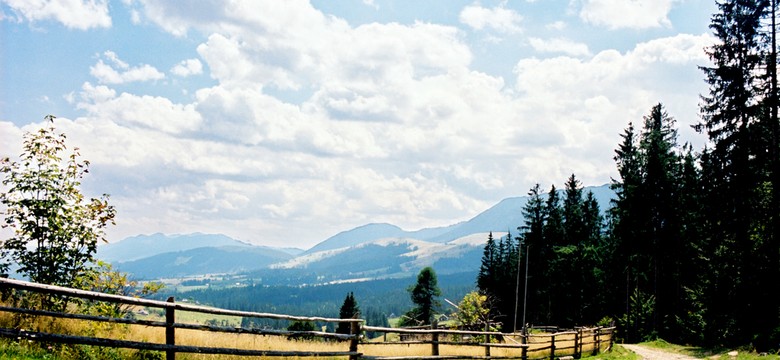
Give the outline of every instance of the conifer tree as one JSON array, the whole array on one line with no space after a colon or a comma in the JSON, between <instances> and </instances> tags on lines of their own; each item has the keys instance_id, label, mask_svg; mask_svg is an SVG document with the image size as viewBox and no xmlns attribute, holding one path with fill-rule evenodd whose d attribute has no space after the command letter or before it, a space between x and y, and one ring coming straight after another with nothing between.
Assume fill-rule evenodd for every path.
<instances>
[{"instance_id":1,"label":"conifer tree","mask_svg":"<svg viewBox=\"0 0 780 360\"><path fill-rule=\"evenodd\" d=\"M344 301L340 309L339 316L340 319L351 319L355 318L360 315L360 310L357 301L355 300L353 292L349 292L346 296ZM346 322L340 322L336 331L337 333L348 334L351 332L351 324Z\"/></svg>"},{"instance_id":2,"label":"conifer tree","mask_svg":"<svg viewBox=\"0 0 780 360\"><path fill-rule=\"evenodd\" d=\"M760 22L774 12L774 5L766 0L723 0L718 3L718 12L712 18L711 27L719 41L706 50L714 66L702 68L709 86L709 94L703 95L702 120L696 129L707 134L713 147L708 153L706 174L712 177L710 190L707 197L708 246L710 261L717 264L718 269L710 269L713 276L708 285L706 316L709 341L742 343L752 340L755 334L760 347L769 346L768 335L780 324L777 303L767 300L772 283L778 276L777 243L772 234L774 230L767 231L766 221L774 225L777 214L770 209L774 196L765 184L778 177L767 170L775 168L769 159L776 155L776 138L763 136L776 130L776 86L767 93L767 74L763 69L776 68L776 58L766 55L775 53L774 44L768 50ZM769 78L777 78L771 72Z\"/></svg>"},{"instance_id":3,"label":"conifer tree","mask_svg":"<svg viewBox=\"0 0 780 360\"><path fill-rule=\"evenodd\" d=\"M436 310L440 305L438 299L441 295L436 274L434 270L430 267L424 267L417 276L417 283L408 289L411 296L411 300L415 304L415 308L407 314L408 317L424 324L430 324Z\"/></svg>"},{"instance_id":4,"label":"conifer tree","mask_svg":"<svg viewBox=\"0 0 780 360\"><path fill-rule=\"evenodd\" d=\"M498 248L493 237L492 231L488 234L488 239L484 248L479 272L477 278L477 288L484 294L490 296L495 295L495 285L497 265L497 258Z\"/></svg>"},{"instance_id":5,"label":"conifer tree","mask_svg":"<svg viewBox=\"0 0 780 360\"><path fill-rule=\"evenodd\" d=\"M519 268L520 274L518 278L523 282L521 291L518 298L527 301L527 321L539 323L551 323L550 303L552 300L549 295L548 287L549 281L548 264L551 260L552 249L549 243L544 237L544 229L546 217L545 201L542 196L540 185L537 184L528 191L529 198L523 209L524 225L518 228L524 245L520 252L533 259L533 263L529 262L527 275L523 266ZM528 282L528 294L525 293L526 281ZM520 262L524 261L524 257L520 257Z\"/></svg>"}]
</instances>

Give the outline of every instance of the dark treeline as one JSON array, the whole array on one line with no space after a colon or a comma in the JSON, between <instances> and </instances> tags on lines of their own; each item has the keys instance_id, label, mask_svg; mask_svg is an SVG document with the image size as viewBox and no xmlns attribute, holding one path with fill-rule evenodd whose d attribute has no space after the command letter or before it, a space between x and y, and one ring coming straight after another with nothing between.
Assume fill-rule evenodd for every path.
<instances>
[{"instance_id":1,"label":"dark treeline","mask_svg":"<svg viewBox=\"0 0 780 360\"><path fill-rule=\"evenodd\" d=\"M780 186L780 161L775 26L776 1L763 0L721 0L710 25L719 41L707 50L713 66L702 68L710 92L701 96L701 121L693 127L710 139L706 147L699 150L678 143L676 123L659 104L650 109L638 129L630 122L614 154L619 176L611 185L617 196L603 219L587 194L583 196L573 175L560 196L554 187L545 196L538 185L529 191L530 198L524 210L525 222L518 237L499 241L488 239L478 282L481 290L499 298L497 310L502 312L505 328L517 313L514 303L527 297L527 323L562 325L593 324L605 315L617 321L622 338L633 341L660 337L672 341L713 346L751 344L759 350L780 349L780 305L776 293L780 277L780 201L775 190ZM528 291L515 294L517 280L528 275ZM529 274L517 263L528 255L530 259ZM490 283L489 278L495 273L501 284Z\"/></svg>"},{"instance_id":2,"label":"dark treeline","mask_svg":"<svg viewBox=\"0 0 780 360\"><path fill-rule=\"evenodd\" d=\"M262 312L307 316L317 316L339 318L345 295L352 293L360 309L361 317L367 320L368 325L381 326L387 325L387 317L400 316L413 307L407 288L414 284L415 278L403 278L311 286L286 286L278 285L270 286L259 284L242 287L196 290L183 293L168 293L164 291L156 294L154 298L163 299L173 295L180 299L188 299L222 308L245 311ZM443 298L456 300L461 298L468 292L473 290L473 281L475 272L439 275L438 279ZM259 327L284 328L288 327L288 322L263 319L253 320L245 317L243 325Z\"/></svg>"},{"instance_id":3,"label":"dark treeline","mask_svg":"<svg viewBox=\"0 0 780 360\"><path fill-rule=\"evenodd\" d=\"M602 256L608 244L605 240L605 223L597 202L591 192L584 194L580 183L573 174L566 183L562 193L554 185L545 195L538 184L529 191L529 199L523 210L525 224L519 228L520 236L512 237L511 233L497 240L490 235L486 244L479 273L477 277L477 288L488 295L496 313L492 317L503 324L503 329L507 331L518 330L522 327L523 311L523 302L527 300L526 323L570 327L580 324L595 324L604 317L607 297L600 289L604 281ZM527 280L528 296L524 295Z\"/></svg>"}]
</instances>

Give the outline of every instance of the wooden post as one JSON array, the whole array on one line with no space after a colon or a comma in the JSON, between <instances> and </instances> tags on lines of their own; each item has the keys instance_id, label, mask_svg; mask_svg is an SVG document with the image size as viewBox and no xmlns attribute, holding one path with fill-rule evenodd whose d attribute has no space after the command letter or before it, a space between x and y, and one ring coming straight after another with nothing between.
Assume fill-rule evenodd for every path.
<instances>
[{"instance_id":1,"label":"wooden post","mask_svg":"<svg viewBox=\"0 0 780 360\"><path fill-rule=\"evenodd\" d=\"M616 329L612 328L609 333L609 345L608 349L611 353L614 343L614 336L615 330Z\"/></svg>"},{"instance_id":2,"label":"wooden post","mask_svg":"<svg viewBox=\"0 0 780 360\"><path fill-rule=\"evenodd\" d=\"M175 330L174 326L175 322L175 311L173 307L166 307L166 345L175 346ZM166 350L166 360L175 360L176 354L174 350ZM167 303L174 303L176 299L172 296L167 299Z\"/></svg>"},{"instance_id":3,"label":"wooden post","mask_svg":"<svg viewBox=\"0 0 780 360\"><path fill-rule=\"evenodd\" d=\"M521 343L525 345L528 344L528 335L526 326L524 325L523 329L523 333L521 339ZM526 346L521 349L521 359L523 360L527 360L527 346Z\"/></svg>"},{"instance_id":4,"label":"wooden post","mask_svg":"<svg viewBox=\"0 0 780 360\"><path fill-rule=\"evenodd\" d=\"M490 329L490 324L488 320L485 324L485 333L486 331L485 337L485 341L486 345L485 346L485 355L486 357L490 357L490 347L491 337L489 333Z\"/></svg>"},{"instance_id":5,"label":"wooden post","mask_svg":"<svg viewBox=\"0 0 780 360\"><path fill-rule=\"evenodd\" d=\"M439 354L439 333L434 332L434 333L430 334L432 335L432 343L431 341L432 349L432 356L438 356Z\"/></svg>"},{"instance_id":6,"label":"wooden post","mask_svg":"<svg viewBox=\"0 0 780 360\"><path fill-rule=\"evenodd\" d=\"M600 352L600 328L596 328L594 331L594 346L593 350L592 355L596 356L595 355Z\"/></svg>"},{"instance_id":7,"label":"wooden post","mask_svg":"<svg viewBox=\"0 0 780 360\"><path fill-rule=\"evenodd\" d=\"M554 333L551 337L551 345L550 360L554 360L555 358L555 352L556 348L555 343L555 335Z\"/></svg>"},{"instance_id":8,"label":"wooden post","mask_svg":"<svg viewBox=\"0 0 780 360\"><path fill-rule=\"evenodd\" d=\"M579 354L581 353L582 341L581 333L582 329L580 328L575 328L574 341L573 357L576 359L580 358Z\"/></svg>"},{"instance_id":9,"label":"wooden post","mask_svg":"<svg viewBox=\"0 0 780 360\"><path fill-rule=\"evenodd\" d=\"M361 330L360 331L361 323L356 321L351 323L350 330L350 334L354 336L350 341L349 352L357 352L358 350L359 339ZM350 355L350 360L356 360L360 357L356 355Z\"/></svg>"}]
</instances>

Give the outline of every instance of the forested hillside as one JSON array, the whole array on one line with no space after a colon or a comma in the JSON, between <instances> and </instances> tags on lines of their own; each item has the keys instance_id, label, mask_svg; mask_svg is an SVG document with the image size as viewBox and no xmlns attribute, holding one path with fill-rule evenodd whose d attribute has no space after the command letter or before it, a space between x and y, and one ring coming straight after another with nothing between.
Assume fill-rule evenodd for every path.
<instances>
[{"instance_id":1,"label":"forested hillside","mask_svg":"<svg viewBox=\"0 0 780 360\"><path fill-rule=\"evenodd\" d=\"M604 316L617 322L622 337L631 342L661 337L674 342L719 345L751 344L761 351L780 347L780 305L776 293L780 271L780 201L776 191L780 186L780 166L778 141L775 2L756 0L727 0L718 2L719 10L712 18L711 27L719 41L706 50L713 66L702 68L710 93L702 94L701 121L694 127L710 140L702 150L677 142L677 124L661 103L651 108L643 119L629 119L614 157L619 175L611 184L617 196L604 219L590 193L585 195L573 174L564 185L565 193L560 199L554 185L545 197L539 184L530 190L520 234L507 240L488 239L477 284L482 291L496 297L496 309L509 321L523 315L516 305L527 299L527 322L564 325L592 324ZM528 278L528 292L522 291ZM526 273L523 262L529 263Z\"/></svg>"}]
</instances>

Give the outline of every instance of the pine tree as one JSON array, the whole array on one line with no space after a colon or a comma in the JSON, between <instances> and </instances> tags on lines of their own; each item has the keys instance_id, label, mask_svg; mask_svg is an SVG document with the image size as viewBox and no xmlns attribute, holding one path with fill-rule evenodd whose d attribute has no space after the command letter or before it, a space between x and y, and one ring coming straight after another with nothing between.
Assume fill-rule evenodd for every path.
<instances>
[{"instance_id":1,"label":"pine tree","mask_svg":"<svg viewBox=\"0 0 780 360\"><path fill-rule=\"evenodd\" d=\"M769 114L776 112L773 93L767 98L765 68L767 49L761 29L761 21L773 8L767 0L723 0L718 3L719 12L713 16L711 27L720 41L707 50L714 66L702 68L709 86L709 94L703 96L702 121L696 129L706 133L714 147L709 151L706 167L708 175L713 177L708 198L708 232L711 242L708 248L712 253L708 254L719 269L712 269L713 279L708 285L707 325L709 341L743 343L750 340L754 334L765 337L778 325L777 306L766 300L770 283L777 273L777 264L767 253L775 254L777 250L772 237L767 235L761 214L767 212L764 200L773 196L765 189L764 182L767 178L767 153L774 153L764 135L767 129L776 129L776 124L766 124ZM769 311L775 315L767 318Z\"/></svg>"},{"instance_id":2,"label":"pine tree","mask_svg":"<svg viewBox=\"0 0 780 360\"><path fill-rule=\"evenodd\" d=\"M515 285L521 287L518 298L527 301L527 307L526 311L529 316L526 321L549 324L551 320L550 303L551 299L548 291L549 277L547 264L549 263L552 252L550 244L544 237L544 228L547 214L545 206L545 201L542 196L540 185L536 184L528 193L529 198L523 209L524 225L518 228L520 232L526 255L535 260L529 263L527 275L524 267L520 267L519 279L524 283ZM525 293L526 281L529 289L527 294ZM523 256L519 260L523 262Z\"/></svg>"},{"instance_id":3,"label":"pine tree","mask_svg":"<svg viewBox=\"0 0 780 360\"><path fill-rule=\"evenodd\" d=\"M339 316L340 319L352 319L358 317L360 314L360 310L357 301L356 301L352 292L349 292L346 296L344 301L340 309ZM349 334L351 331L351 324L346 322L340 322L336 331L338 333L345 334Z\"/></svg>"},{"instance_id":4,"label":"pine tree","mask_svg":"<svg viewBox=\"0 0 780 360\"><path fill-rule=\"evenodd\" d=\"M498 248L493 237L492 231L490 232L484 248L479 272L477 278L477 288L484 294L490 296L494 296L496 287L495 285Z\"/></svg>"},{"instance_id":5,"label":"pine tree","mask_svg":"<svg viewBox=\"0 0 780 360\"><path fill-rule=\"evenodd\" d=\"M622 283L622 294L612 294L614 299L622 298L622 301L611 304L611 311L615 314L630 313L631 309L630 296L636 287L637 279L637 258L641 253L636 248L638 231L641 223L641 200L638 194L642 179L640 154L638 148L638 142L633 123L630 123L621 136L622 142L616 150L614 159L617 164L617 169L621 179L612 179L611 189L615 192L616 198L612 200L612 207L609 213L611 244L611 250L608 254L610 267L607 273L611 278L610 282L617 284ZM633 338L633 329L624 327L624 338Z\"/></svg>"},{"instance_id":6,"label":"pine tree","mask_svg":"<svg viewBox=\"0 0 780 360\"><path fill-rule=\"evenodd\" d=\"M424 324L430 324L434 316L434 312L440 305L437 299L441 295L436 274L434 270L430 267L426 267L422 269L418 275L416 284L408 289L411 296L411 300L415 304L415 308L409 313L412 318Z\"/></svg>"},{"instance_id":7,"label":"pine tree","mask_svg":"<svg viewBox=\"0 0 780 360\"><path fill-rule=\"evenodd\" d=\"M640 150L642 158L643 177L641 191L647 218L644 230L651 250L652 261L648 270L651 277L649 287L642 290L655 296L656 306L652 323L656 332L667 339L671 334L667 332L672 326L674 311L679 308L680 291L679 270L680 256L684 245L681 241L679 227L679 213L677 204L679 156L674 152L677 148L677 132L674 126L675 120L668 115L661 104L656 104L644 119L643 133L640 142Z\"/></svg>"},{"instance_id":8,"label":"pine tree","mask_svg":"<svg viewBox=\"0 0 780 360\"><path fill-rule=\"evenodd\" d=\"M656 104L644 118L642 132L637 140L632 123L625 131L615 157L621 179L613 181L612 187L617 195L610 215L612 248L610 268L617 274L622 274L623 279L613 277L611 281L625 284L625 320L630 322L626 338L637 340L659 333L664 336L677 336L673 325L678 321L675 312L679 310L684 286L680 279L682 249L685 245L681 233L680 208L678 202L680 190L676 180L680 174L680 158L677 154L677 135L674 119L668 116L661 104ZM640 299L653 298L653 307L648 307ZM651 319L647 322L630 321L638 318ZM636 313L651 310L652 314Z\"/></svg>"}]
</instances>

